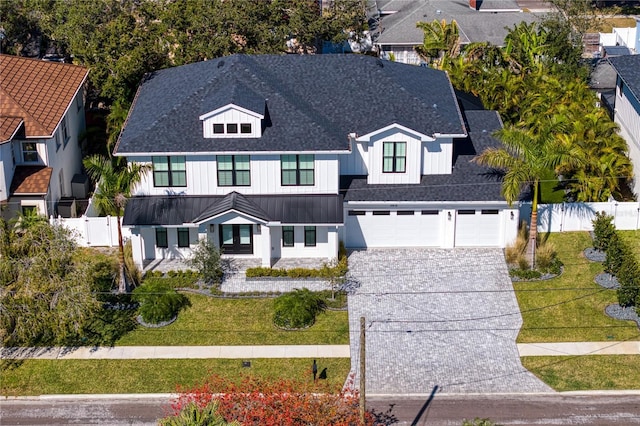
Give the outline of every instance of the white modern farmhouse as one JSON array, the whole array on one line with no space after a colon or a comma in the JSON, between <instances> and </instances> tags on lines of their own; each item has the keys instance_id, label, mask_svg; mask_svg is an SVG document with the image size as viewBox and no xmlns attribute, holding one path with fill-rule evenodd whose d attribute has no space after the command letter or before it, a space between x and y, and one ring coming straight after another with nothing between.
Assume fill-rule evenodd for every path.
<instances>
[{"instance_id":1,"label":"white modern farmhouse","mask_svg":"<svg viewBox=\"0 0 640 426\"><path fill-rule=\"evenodd\" d=\"M201 237L217 243L226 255L258 258L267 267L280 257L336 258L340 239L349 247L425 246L429 247L482 246L503 247L516 237L518 218L517 206L509 207L500 194L500 184L486 170L469 161L475 154L498 143L490 134L502 125L496 112L472 110L463 115L446 73L432 69L384 61L363 55L236 55L159 71L147 76L141 84L114 153L131 161L154 165L127 205L122 224L131 229L135 262L141 266L153 259L186 257Z\"/></svg>"}]
</instances>

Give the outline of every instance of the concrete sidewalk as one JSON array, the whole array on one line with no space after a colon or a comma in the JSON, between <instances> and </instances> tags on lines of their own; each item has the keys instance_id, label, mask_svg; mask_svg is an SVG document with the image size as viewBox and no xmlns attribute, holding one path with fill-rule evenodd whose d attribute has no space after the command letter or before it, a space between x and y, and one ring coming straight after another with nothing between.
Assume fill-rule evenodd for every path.
<instances>
[{"instance_id":1,"label":"concrete sidewalk","mask_svg":"<svg viewBox=\"0 0 640 426\"><path fill-rule=\"evenodd\" d=\"M350 358L350 345L267 345L265 346L128 346L106 347L60 347L26 348L0 348L0 359L213 359L217 358L226 359L284 358Z\"/></svg>"},{"instance_id":2,"label":"concrete sidewalk","mask_svg":"<svg viewBox=\"0 0 640 426\"><path fill-rule=\"evenodd\" d=\"M547 343L539 343L517 344L518 349L520 356L569 356L602 355L640 355L640 341L607 341L605 342L569 342Z\"/></svg>"}]
</instances>

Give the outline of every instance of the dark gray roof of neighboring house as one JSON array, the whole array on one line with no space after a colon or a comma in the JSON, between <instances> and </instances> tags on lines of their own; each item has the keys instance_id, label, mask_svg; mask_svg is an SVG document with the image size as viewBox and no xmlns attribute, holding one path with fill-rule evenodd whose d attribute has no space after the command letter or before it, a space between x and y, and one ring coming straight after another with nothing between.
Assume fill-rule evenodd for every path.
<instances>
[{"instance_id":1,"label":"dark gray roof of neighboring house","mask_svg":"<svg viewBox=\"0 0 640 426\"><path fill-rule=\"evenodd\" d=\"M367 176L343 176L341 180L341 188L345 189L345 201L453 201L504 201L501 191L501 183L495 176L491 174L489 169L472 162L473 157L490 147L500 146L500 142L491 134L502 127L502 123L496 111L466 111L465 114L470 137L463 139L454 140L454 164L453 173L446 175L423 175L420 184L404 185L367 184Z\"/></svg>"},{"instance_id":2,"label":"dark gray roof of neighboring house","mask_svg":"<svg viewBox=\"0 0 640 426\"><path fill-rule=\"evenodd\" d=\"M398 11L382 17L377 27L378 35L374 37L374 43L382 45L396 45L400 44L415 45L423 44L424 32L416 27L417 22L428 22L446 20L448 23L455 19L459 27L460 33L460 40L462 44L487 41L495 45L503 45L507 31L506 27L510 28L523 21L530 23L539 19L542 15L533 13L512 11L520 9L514 0L500 0L484 1L479 11L469 8L468 1L436 0L395 0L386 3L380 7L382 11ZM507 10L495 13L487 10Z\"/></svg>"},{"instance_id":3,"label":"dark gray roof of neighboring house","mask_svg":"<svg viewBox=\"0 0 640 426\"><path fill-rule=\"evenodd\" d=\"M616 85L616 79L617 75L613 67L607 60L602 59L597 61L597 62L591 73L589 80L589 87L598 91L604 91L614 89Z\"/></svg>"},{"instance_id":4,"label":"dark gray roof of neighboring house","mask_svg":"<svg viewBox=\"0 0 640 426\"><path fill-rule=\"evenodd\" d=\"M632 52L628 47L624 46L603 46L603 49L607 57L623 56L632 54Z\"/></svg>"},{"instance_id":5,"label":"dark gray roof of neighboring house","mask_svg":"<svg viewBox=\"0 0 640 426\"><path fill-rule=\"evenodd\" d=\"M427 135L441 134L464 134L464 127L452 87L445 72L384 61L368 55L235 55L158 71L147 76L139 88L130 113L115 150L118 155L172 152L289 152L348 151L348 133L366 134L392 124L397 123ZM232 98L242 105L257 109L261 99L266 105L257 113L264 113L266 125L261 138L204 138L200 116L203 110L219 105ZM237 90L230 90L229 85L235 86Z\"/></svg>"},{"instance_id":6,"label":"dark gray roof of neighboring house","mask_svg":"<svg viewBox=\"0 0 640 426\"><path fill-rule=\"evenodd\" d=\"M608 59L620 77L629 88L639 102L640 100L640 55L630 55L626 56L621 56Z\"/></svg>"},{"instance_id":7,"label":"dark gray roof of neighboring house","mask_svg":"<svg viewBox=\"0 0 640 426\"><path fill-rule=\"evenodd\" d=\"M152 196L134 197L130 199L126 206L122 225L129 226L171 226L187 224L205 220L210 217L233 210L268 221L278 221L284 224L343 224L343 201L341 195L322 194L304 195L243 195L236 193L232 193L225 196Z\"/></svg>"}]
</instances>

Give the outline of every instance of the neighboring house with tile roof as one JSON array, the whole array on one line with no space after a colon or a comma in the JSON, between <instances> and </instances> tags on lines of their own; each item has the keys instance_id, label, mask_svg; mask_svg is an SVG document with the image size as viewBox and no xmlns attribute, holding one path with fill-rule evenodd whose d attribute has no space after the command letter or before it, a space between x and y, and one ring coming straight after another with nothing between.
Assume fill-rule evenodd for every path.
<instances>
[{"instance_id":1,"label":"neighboring house with tile roof","mask_svg":"<svg viewBox=\"0 0 640 426\"><path fill-rule=\"evenodd\" d=\"M460 43L464 45L475 42L488 42L501 47L509 29L522 22L532 23L540 18L540 13L523 12L515 0L405 0L370 0L369 10L374 22L372 33L373 43L377 48L380 57L387 59L393 57L395 61L417 65L423 61L415 51L415 46L422 45L424 38L424 32L415 26L419 22L429 22L445 20L448 24L455 19L459 29Z\"/></svg>"},{"instance_id":2,"label":"neighboring house with tile roof","mask_svg":"<svg viewBox=\"0 0 640 426\"><path fill-rule=\"evenodd\" d=\"M614 121L619 125L621 136L626 140L628 147L628 154L634 166L634 181L632 189L636 196L640 198L640 55L628 55L610 58L608 60L617 74L615 96L612 107Z\"/></svg>"},{"instance_id":3,"label":"neighboring house with tile roof","mask_svg":"<svg viewBox=\"0 0 640 426\"><path fill-rule=\"evenodd\" d=\"M61 198L72 196L71 181L75 175L81 172L81 149L78 138L85 128L84 110L83 106L84 86L88 73L88 69L78 66L8 55L0 55L0 198L5 217L12 217L18 212L34 211L43 215L56 215Z\"/></svg>"},{"instance_id":4,"label":"neighboring house with tile roof","mask_svg":"<svg viewBox=\"0 0 640 426\"><path fill-rule=\"evenodd\" d=\"M125 210L122 224L132 232L134 260L141 266L154 259L187 257L199 239L208 238L223 249L225 255L256 257L267 267L280 257L336 258L340 239L349 247L427 246L432 247L476 246L504 247L517 236L518 207L511 208L500 194L501 184L489 176L488 170L468 161L482 149L499 143L490 134L502 126L496 111L473 111L463 114L446 73L437 70L389 62L363 55L235 55L163 70L144 77L113 154L154 166L136 189Z\"/></svg>"}]
</instances>

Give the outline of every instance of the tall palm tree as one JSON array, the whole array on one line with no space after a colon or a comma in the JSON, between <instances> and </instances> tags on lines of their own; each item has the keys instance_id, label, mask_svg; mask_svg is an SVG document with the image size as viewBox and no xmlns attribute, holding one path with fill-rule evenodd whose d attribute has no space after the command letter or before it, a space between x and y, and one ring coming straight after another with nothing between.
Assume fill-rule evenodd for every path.
<instances>
[{"instance_id":1,"label":"tall palm tree","mask_svg":"<svg viewBox=\"0 0 640 426\"><path fill-rule=\"evenodd\" d=\"M441 21L435 20L431 22L417 22L416 27L423 30L424 34L423 44L415 47L416 52L424 59L431 63L435 63L437 68L441 67L446 58L451 58L457 56L460 50L459 35L459 30L455 19L448 23L444 19Z\"/></svg>"},{"instance_id":2,"label":"tall palm tree","mask_svg":"<svg viewBox=\"0 0 640 426\"><path fill-rule=\"evenodd\" d=\"M474 158L476 163L504 171L502 193L509 205L518 200L524 189L531 189L533 194L529 236L528 251L531 267L535 267L535 252L537 240L537 210L539 194L539 183L547 173L567 164L574 164L577 158L575 147L562 143L556 136L566 128L566 122L560 117L553 117L545 120L544 126L540 125L536 132L524 127L508 126L496 132L496 136L501 140L503 146L499 148L489 148Z\"/></svg>"},{"instance_id":3,"label":"tall palm tree","mask_svg":"<svg viewBox=\"0 0 640 426\"><path fill-rule=\"evenodd\" d=\"M119 253L118 260L119 265L118 288L121 293L128 291L125 272L124 248L121 225L121 218L127 201L136 185L140 183L143 177L151 168L149 164L127 163L116 158L107 158L96 154L85 159L83 163L90 177L98 183L93 198L96 207L101 215L113 215L117 217L117 222Z\"/></svg>"}]
</instances>

